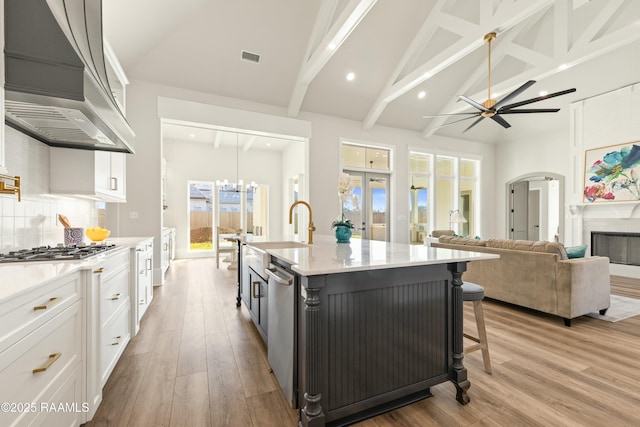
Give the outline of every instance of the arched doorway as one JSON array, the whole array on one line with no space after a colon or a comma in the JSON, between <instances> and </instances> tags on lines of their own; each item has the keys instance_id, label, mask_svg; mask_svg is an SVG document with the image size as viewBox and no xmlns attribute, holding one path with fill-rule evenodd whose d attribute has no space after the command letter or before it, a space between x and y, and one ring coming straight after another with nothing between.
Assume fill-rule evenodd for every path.
<instances>
[{"instance_id":1,"label":"arched doorway","mask_svg":"<svg viewBox=\"0 0 640 427\"><path fill-rule=\"evenodd\" d=\"M517 177L507 183L507 230L506 234L510 239L519 240L533 240L560 241L564 233L564 176L548 172L534 172Z\"/></svg>"}]
</instances>

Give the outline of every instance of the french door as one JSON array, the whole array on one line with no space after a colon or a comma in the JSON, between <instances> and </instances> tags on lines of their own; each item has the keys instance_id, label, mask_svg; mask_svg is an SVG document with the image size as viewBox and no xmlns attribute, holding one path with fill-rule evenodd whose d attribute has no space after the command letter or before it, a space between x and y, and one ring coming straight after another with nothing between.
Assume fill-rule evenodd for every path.
<instances>
[{"instance_id":1,"label":"french door","mask_svg":"<svg viewBox=\"0 0 640 427\"><path fill-rule=\"evenodd\" d=\"M390 203L389 184L389 180L390 176L386 174L350 171L345 170L350 176L353 187L354 200L348 201L345 205L346 214L355 226L352 237L373 240L389 241L389 207Z\"/></svg>"}]
</instances>

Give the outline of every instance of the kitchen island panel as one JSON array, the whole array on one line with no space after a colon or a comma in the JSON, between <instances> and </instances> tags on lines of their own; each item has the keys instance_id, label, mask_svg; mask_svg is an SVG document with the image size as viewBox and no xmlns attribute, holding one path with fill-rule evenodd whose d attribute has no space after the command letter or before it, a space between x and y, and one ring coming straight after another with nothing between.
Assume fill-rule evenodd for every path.
<instances>
[{"instance_id":1,"label":"kitchen island panel","mask_svg":"<svg viewBox=\"0 0 640 427\"><path fill-rule=\"evenodd\" d=\"M466 370L461 364L461 329L461 324L456 321L461 304L454 296L460 289L461 280L454 284L454 276L460 277L466 263L450 263L381 270L355 271L341 274L302 276L298 313L298 383L302 425L345 425L430 396L430 386L451 380L462 395L461 403L466 403Z\"/></svg>"}]
</instances>

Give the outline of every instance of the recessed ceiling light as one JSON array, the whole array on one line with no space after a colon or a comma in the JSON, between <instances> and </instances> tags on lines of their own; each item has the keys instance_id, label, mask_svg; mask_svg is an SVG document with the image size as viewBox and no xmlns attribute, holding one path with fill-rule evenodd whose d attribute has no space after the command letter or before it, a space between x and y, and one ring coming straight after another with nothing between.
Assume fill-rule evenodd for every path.
<instances>
[{"instance_id":1,"label":"recessed ceiling light","mask_svg":"<svg viewBox=\"0 0 640 427\"><path fill-rule=\"evenodd\" d=\"M266 146L269 147L271 146L271 143L266 143Z\"/></svg>"},{"instance_id":2,"label":"recessed ceiling light","mask_svg":"<svg viewBox=\"0 0 640 427\"><path fill-rule=\"evenodd\" d=\"M569 65L565 63L566 64L562 64L558 67L560 70L564 70L570 67L569 66Z\"/></svg>"},{"instance_id":3,"label":"recessed ceiling light","mask_svg":"<svg viewBox=\"0 0 640 427\"><path fill-rule=\"evenodd\" d=\"M191 137L192 138L196 137L195 136L195 134L192 133L188 135Z\"/></svg>"},{"instance_id":4,"label":"recessed ceiling light","mask_svg":"<svg viewBox=\"0 0 640 427\"><path fill-rule=\"evenodd\" d=\"M337 47L335 43L331 43L328 45L328 49L333 50L335 50Z\"/></svg>"},{"instance_id":5,"label":"recessed ceiling light","mask_svg":"<svg viewBox=\"0 0 640 427\"><path fill-rule=\"evenodd\" d=\"M426 92L424 91L420 91L418 94L418 98L421 99L425 98L426 94Z\"/></svg>"},{"instance_id":6,"label":"recessed ceiling light","mask_svg":"<svg viewBox=\"0 0 640 427\"><path fill-rule=\"evenodd\" d=\"M548 91L540 91L539 94L539 96L546 96L548 93Z\"/></svg>"},{"instance_id":7,"label":"recessed ceiling light","mask_svg":"<svg viewBox=\"0 0 640 427\"><path fill-rule=\"evenodd\" d=\"M350 81L354 80L355 76L355 75L353 72L349 72L346 77L348 81Z\"/></svg>"},{"instance_id":8,"label":"recessed ceiling light","mask_svg":"<svg viewBox=\"0 0 640 427\"><path fill-rule=\"evenodd\" d=\"M432 77L432 74L429 72L425 72L423 75L424 80L425 79L428 79Z\"/></svg>"}]
</instances>

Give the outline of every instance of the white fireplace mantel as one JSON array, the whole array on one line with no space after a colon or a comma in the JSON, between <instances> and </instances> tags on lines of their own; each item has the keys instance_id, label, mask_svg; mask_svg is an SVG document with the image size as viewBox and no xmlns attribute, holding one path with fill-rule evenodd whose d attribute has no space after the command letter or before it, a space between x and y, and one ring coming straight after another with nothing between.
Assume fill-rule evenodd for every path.
<instances>
[{"instance_id":1,"label":"white fireplace mantel","mask_svg":"<svg viewBox=\"0 0 640 427\"><path fill-rule=\"evenodd\" d=\"M605 202L607 203L575 204L568 206L572 216L584 219L590 218L599 219L621 219L640 218L640 202Z\"/></svg>"},{"instance_id":2,"label":"white fireplace mantel","mask_svg":"<svg viewBox=\"0 0 640 427\"><path fill-rule=\"evenodd\" d=\"M568 235L566 245L591 244L591 232L595 231L606 232L640 232L640 202L610 202L608 203L586 204L576 204L568 205L569 218L571 235ZM610 268L611 274L640 278L640 267L611 264ZM590 246L587 253L590 253Z\"/></svg>"}]
</instances>

